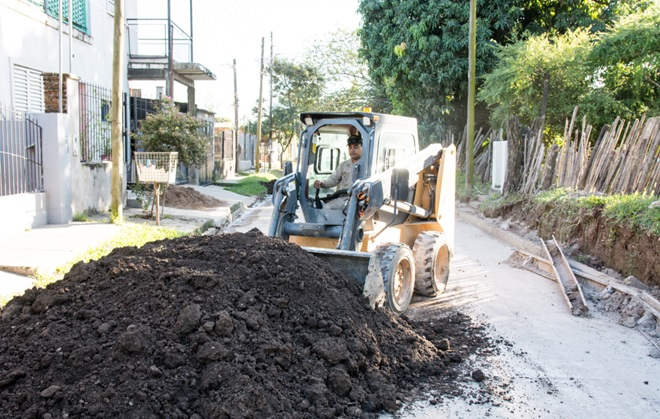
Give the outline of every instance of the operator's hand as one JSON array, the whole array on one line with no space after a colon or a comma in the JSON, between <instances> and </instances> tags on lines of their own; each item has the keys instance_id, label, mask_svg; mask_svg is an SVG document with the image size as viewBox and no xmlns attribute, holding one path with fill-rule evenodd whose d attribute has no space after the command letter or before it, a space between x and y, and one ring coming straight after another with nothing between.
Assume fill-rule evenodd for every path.
<instances>
[{"instance_id":1,"label":"operator's hand","mask_svg":"<svg viewBox=\"0 0 660 419\"><path fill-rule=\"evenodd\" d=\"M319 180L315 180L314 184L313 185L316 189L320 189L324 186L322 186L322 182Z\"/></svg>"}]
</instances>

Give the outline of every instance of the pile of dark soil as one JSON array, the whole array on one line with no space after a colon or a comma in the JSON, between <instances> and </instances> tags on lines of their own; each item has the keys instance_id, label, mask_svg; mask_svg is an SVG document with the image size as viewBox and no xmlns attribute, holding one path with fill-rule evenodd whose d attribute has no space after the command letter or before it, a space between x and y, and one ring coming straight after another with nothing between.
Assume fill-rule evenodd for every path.
<instances>
[{"instance_id":1,"label":"pile of dark soil","mask_svg":"<svg viewBox=\"0 0 660 419\"><path fill-rule=\"evenodd\" d=\"M141 248L120 248L98 261L75 265L65 278L42 289L32 289L9 302L0 313L0 363L4 368L0 381L0 417L244 418L375 417L381 411L395 412L403 402L419 399L432 387L435 394L460 394L457 378L462 359L488 343L482 332L465 317L456 313L444 324L418 323L391 315L387 310L371 310L353 282L301 248L253 231L245 233L189 237L150 243Z\"/></svg>"},{"instance_id":2,"label":"pile of dark soil","mask_svg":"<svg viewBox=\"0 0 660 419\"><path fill-rule=\"evenodd\" d=\"M225 206L229 206L229 204L225 202L208 195L203 194L192 188L174 185L168 185L164 192L163 199L164 205L168 207L184 209L191 209L200 210Z\"/></svg>"}]
</instances>

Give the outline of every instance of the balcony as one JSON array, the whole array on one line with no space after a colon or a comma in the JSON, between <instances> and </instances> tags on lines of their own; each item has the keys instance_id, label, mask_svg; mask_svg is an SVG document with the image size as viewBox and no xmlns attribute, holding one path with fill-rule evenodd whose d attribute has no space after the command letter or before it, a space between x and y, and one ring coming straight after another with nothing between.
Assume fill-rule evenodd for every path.
<instances>
[{"instance_id":1,"label":"balcony","mask_svg":"<svg viewBox=\"0 0 660 419\"><path fill-rule=\"evenodd\" d=\"M157 80L176 81L190 88L194 88L194 81L207 81L216 80L216 76L208 69L201 64L193 62L193 39L177 25L167 19L157 18L126 18L128 29L129 54L128 73L128 80ZM167 95L171 96L172 83L168 83L168 90Z\"/></svg>"}]
</instances>

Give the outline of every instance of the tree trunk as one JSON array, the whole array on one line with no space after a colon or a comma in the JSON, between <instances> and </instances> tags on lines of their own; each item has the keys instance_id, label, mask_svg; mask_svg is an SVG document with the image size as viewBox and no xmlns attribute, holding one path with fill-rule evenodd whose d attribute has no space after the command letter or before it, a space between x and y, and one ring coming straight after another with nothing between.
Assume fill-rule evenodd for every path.
<instances>
[{"instance_id":1,"label":"tree trunk","mask_svg":"<svg viewBox=\"0 0 660 419\"><path fill-rule=\"evenodd\" d=\"M506 127L508 146L508 153L507 170L503 190L503 195L519 192L522 186L524 166L524 149L523 138L520 124L517 117L513 116L507 120Z\"/></svg>"}]
</instances>

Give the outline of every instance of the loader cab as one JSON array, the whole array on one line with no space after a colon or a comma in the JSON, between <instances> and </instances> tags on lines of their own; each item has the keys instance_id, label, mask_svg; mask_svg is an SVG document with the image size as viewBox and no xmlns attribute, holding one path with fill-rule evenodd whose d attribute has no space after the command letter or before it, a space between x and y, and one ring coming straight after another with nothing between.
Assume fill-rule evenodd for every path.
<instances>
[{"instance_id":1,"label":"loader cab","mask_svg":"<svg viewBox=\"0 0 660 419\"><path fill-rule=\"evenodd\" d=\"M337 186L317 190L313 185L316 180L325 180L334 173L342 162L350 159L347 144L348 138L352 135L360 135L363 140L363 152L362 157L354 166L352 181L366 177L369 172L369 159L365 157L365 147L371 132L360 123L361 119L327 118L318 121L303 132L301 140L302 145L299 171L300 175L301 189L300 206L307 222L320 222L326 225L342 225L345 216L343 208L337 208L346 197L348 191ZM335 208L330 208L326 204L335 199L340 199L333 202Z\"/></svg>"},{"instance_id":2,"label":"loader cab","mask_svg":"<svg viewBox=\"0 0 660 419\"><path fill-rule=\"evenodd\" d=\"M301 132L299 164L298 171L301 183L300 200L301 208L307 222L341 225L345 215L341 210L323 208L324 201L328 200L340 193L337 187L323 188L317 192L313 185L315 180L324 180L333 173L342 162L348 159L347 139L352 135L360 135L362 139L362 158L354 165L353 182L384 172L394 167L403 160L419 151L416 120L412 118L363 112L354 113L317 113L301 114L300 118L307 128Z\"/></svg>"}]
</instances>

